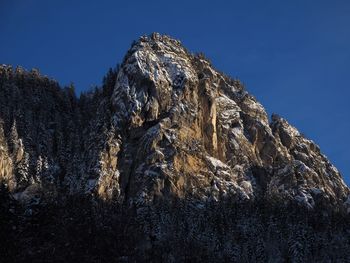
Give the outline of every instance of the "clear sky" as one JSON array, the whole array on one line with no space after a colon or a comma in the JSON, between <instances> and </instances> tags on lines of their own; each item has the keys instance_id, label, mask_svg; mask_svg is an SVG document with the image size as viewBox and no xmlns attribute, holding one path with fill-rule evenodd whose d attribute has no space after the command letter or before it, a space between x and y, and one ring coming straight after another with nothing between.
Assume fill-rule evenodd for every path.
<instances>
[{"instance_id":1,"label":"clear sky","mask_svg":"<svg viewBox=\"0 0 350 263\"><path fill-rule=\"evenodd\" d=\"M166 33L180 40L190 50L194 52L202 51L210 58L216 68L234 77L238 77L265 107L270 114L274 112L284 117L308 137L320 145L321 149L339 169L349 186L350 182L350 54L350 1L329 0L245 1L186 1L180 0L144 1L93 1L0 0L0 63L21 65L28 69L36 67L44 74L53 77L63 85L73 82L79 92L88 89L94 84L99 85L108 68L120 63L132 41L142 35L154 32Z\"/></svg>"}]
</instances>

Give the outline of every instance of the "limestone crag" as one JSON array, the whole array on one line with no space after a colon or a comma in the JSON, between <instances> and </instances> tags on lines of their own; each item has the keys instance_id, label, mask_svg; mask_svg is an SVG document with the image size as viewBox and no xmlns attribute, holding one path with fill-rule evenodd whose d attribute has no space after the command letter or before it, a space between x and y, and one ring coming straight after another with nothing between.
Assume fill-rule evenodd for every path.
<instances>
[{"instance_id":1,"label":"limestone crag","mask_svg":"<svg viewBox=\"0 0 350 263\"><path fill-rule=\"evenodd\" d=\"M318 199L340 208L346 202L349 192L338 171L326 158L315 143L305 138L285 120L274 114L270 123L266 112L261 104L243 88L239 81L231 79L215 70L204 57L192 55L176 40L156 34L139 38L128 52L118 72L114 72L114 83L109 83L108 92L97 92L78 100L69 88L61 90L56 82L42 76L36 71L26 72L19 68L14 72L8 67L2 66L1 104L2 130L1 178L7 183L10 190L20 199L27 188L36 185L35 189L47 188L46 183L50 184L50 193L65 191L71 194L93 193L104 199L114 198L120 201L139 204L151 202L156 198L184 197L189 195L200 200L211 198L219 200L220 196L233 195L243 199L257 198L261 195L293 200L311 208ZM92 109L88 104L96 104Z\"/></svg>"},{"instance_id":2,"label":"limestone crag","mask_svg":"<svg viewBox=\"0 0 350 263\"><path fill-rule=\"evenodd\" d=\"M136 202L151 202L155 197L182 196L191 195L202 200L233 194L241 198L255 198L261 195L280 196L300 202L309 207L313 207L315 199L324 199L337 206L344 204L350 192L338 172L321 153L317 145L301 136L297 130L275 115L271 124L262 105L246 92L239 82L231 80L216 71L207 60L193 56L184 49L179 42L168 37L155 34L151 37L143 37L130 49L118 73L112 99L113 111L113 123L121 139L122 158L119 168L121 187L121 196Z\"/></svg>"},{"instance_id":3,"label":"limestone crag","mask_svg":"<svg viewBox=\"0 0 350 263\"><path fill-rule=\"evenodd\" d=\"M135 249L133 259L154 259L150 252L168 242L166 237L177 232L175 220L190 222L191 228L182 227L177 240L174 236L175 248L189 230L191 234L187 241L205 254L204 250L219 256L216 260L225 260L234 256L237 262L267 262L247 257L242 259L237 251L249 254L245 245L234 245L239 241L221 237L216 227L207 229L210 238L200 235L207 207L212 207L207 216L209 220L225 213L214 210L223 204L228 205L229 214L233 206L246 206L247 215L241 214L242 218L250 217L248 211L265 211L265 206L299 207L304 211L324 214L339 213L345 216L350 212L350 192L339 172L321 152L319 147L300 133L284 119L275 114L269 119L264 107L251 95L247 92L241 83L216 70L204 56L191 54L178 41L166 36L155 33L133 43L120 66L108 72L100 88L82 94L79 99L75 97L73 85L62 89L56 81L42 75L36 70L29 71L4 65L0 67L0 180L8 192L9 199L24 209L25 217L36 217L50 205L65 204L73 198L89 199L88 209L99 224L103 221L96 209L113 204L122 210L115 218L124 218L128 210L145 232L135 241L131 241ZM239 233L256 247L263 247L265 258L290 259L298 257L287 252L287 239L282 240L280 250L273 251L262 241L266 238L275 243L279 238L270 236L255 240L251 236L258 235L255 228L250 232L240 225L243 221L236 220L238 229L231 230L233 222L227 224L222 228L229 233ZM158 215L155 207L174 205L185 201L184 216L167 217L169 211ZM252 225L267 225L273 229L275 225L269 221L260 222L261 214L251 214ZM174 253L169 247L164 261L173 261ZM192 213L204 216L198 223ZM127 249L118 251L120 255L132 253ZM310 254L303 254L303 261L311 258ZM299 225L290 218L292 227ZM185 261L187 253L180 261Z\"/></svg>"}]
</instances>

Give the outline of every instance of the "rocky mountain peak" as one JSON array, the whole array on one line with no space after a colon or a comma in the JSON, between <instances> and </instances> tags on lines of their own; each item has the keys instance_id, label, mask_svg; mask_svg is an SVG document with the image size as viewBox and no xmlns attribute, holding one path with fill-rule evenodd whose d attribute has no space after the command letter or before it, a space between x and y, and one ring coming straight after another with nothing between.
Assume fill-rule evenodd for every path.
<instances>
[{"instance_id":1,"label":"rocky mountain peak","mask_svg":"<svg viewBox=\"0 0 350 263\"><path fill-rule=\"evenodd\" d=\"M203 56L190 54L179 42L167 36L156 33L149 36L142 37L132 45L111 84L111 94L78 100L68 96L56 88L51 90L54 110L42 120L27 119L22 116L46 111L42 99L47 97L49 89L45 85L58 85L44 80L36 70L28 74L21 70L16 70L13 77L8 77L9 69L1 71L3 76L2 92L12 93L16 91L23 100L29 86L41 86L42 93L32 99L40 101L43 108L24 108L25 102L21 102L16 111L3 101L3 112L10 112L2 119L11 119L21 127L20 135L15 149L20 149L20 161L16 151L8 153L13 170L20 164L27 152L29 156L28 167L45 160L54 182L67 187L71 193L95 193L102 198L115 198L121 202L134 203L151 203L156 198L183 197L190 195L197 200L218 199L234 195L238 200L254 199L266 196L296 201L309 208L313 208L317 200L342 207L350 193L337 170L320 151L315 143L305 138L285 120L274 114L270 123L264 107L242 87L239 81L231 79L215 70ZM56 159L61 154L57 146L57 134L68 143L73 143L71 153L76 163ZM60 109L58 103L66 106L65 120L71 123L71 134L64 133L54 112ZM42 142L44 151L38 149L32 144L31 127L43 127L35 136L41 136L44 132L47 139ZM83 121L85 113L89 111L88 104L96 104L96 113L92 114L89 121ZM26 187L30 187L35 180L28 180L22 187L12 189L20 197ZM17 185L23 179L18 175L11 185ZM100 142L92 147L87 144L97 138ZM5 179L11 177L8 172L2 172ZM70 118L79 118L73 124ZM8 138L8 144L14 143ZM3 88L13 85L11 89ZM89 151L83 147L91 147ZM37 181L44 179L39 176Z\"/></svg>"},{"instance_id":2,"label":"rocky mountain peak","mask_svg":"<svg viewBox=\"0 0 350 263\"><path fill-rule=\"evenodd\" d=\"M186 82L198 82L196 74L191 64L191 58L179 42L168 37L160 35L156 33L149 37L141 37L140 40L133 44L125 58L117 77L117 80L113 95L113 102L116 108L117 115L127 113L129 118L132 118L132 124L139 127L143 122L157 119L160 115L168 113L172 107L176 104L177 91L185 86ZM120 116L120 120L124 120L126 116ZM123 100L127 97L127 101Z\"/></svg>"},{"instance_id":3,"label":"rocky mountain peak","mask_svg":"<svg viewBox=\"0 0 350 263\"><path fill-rule=\"evenodd\" d=\"M266 207L297 207L308 213L350 213L350 192L337 169L333 166L315 143L305 137L284 119L274 114L270 122L264 107L246 91L241 83L217 71L203 55L195 55L186 50L179 41L167 36L154 33L133 43L120 67L108 73L101 88L76 98L71 88L61 89L56 82L41 76L38 71L13 70L6 66L0 66L0 180L14 202L23 208L25 217L35 217L45 208L58 203L64 207L71 200L88 200L87 209L101 209L106 206L117 206L116 211L122 211L115 218L130 212L145 231L137 246L139 256L158 244L156 240L164 240L166 233L173 235L165 222L170 222L167 209L180 203L187 213L214 216L232 217L232 206L243 207L248 214L253 211L267 213ZM192 223L195 239L205 244L209 250L216 246L202 236L198 236L199 223ZM157 210L159 206L167 212L159 215ZM211 229L212 237L219 237L218 233ZM101 219L97 213L94 217L97 221ZM259 223L259 215L252 216ZM206 210L209 206L215 210ZM227 255L233 251L230 247ZM172 228L176 223L169 223Z\"/></svg>"},{"instance_id":4,"label":"rocky mountain peak","mask_svg":"<svg viewBox=\"0 0 350 263\"><path fill-rule=\"evenodd\" d=\"M343 204L350 192L338 172L321 153L316 144L300 135L298 131L277 115L273 115L270 124L266 112L261 104L243 88L239 81L232 80L215 70L206 59L189 53L177 40L156 33L149 36L141 37L129 50L118 73L112 99L113 110L112 117L114 126L119 130L123 151L132 151L128 154L122 153L121 156L132 156L133 160L122 158L119 168L121 185L127 184L119 189L122 194L131 191L127 198L140 201L151 200L157 196L185 196L189 194L201 200L208 198L216 199L229 193L243 199L257 198L261 195L277 196L297 201L310 208L314 207L316 199L324 199L333 204Z\"/></svg>"}]
</instances>

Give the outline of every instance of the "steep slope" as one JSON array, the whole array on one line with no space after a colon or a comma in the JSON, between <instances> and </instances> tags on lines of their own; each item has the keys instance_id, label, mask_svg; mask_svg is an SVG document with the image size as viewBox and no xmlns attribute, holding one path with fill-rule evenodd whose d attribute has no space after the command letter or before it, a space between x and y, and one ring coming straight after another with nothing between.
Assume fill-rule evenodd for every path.
<instances>
[{"instance_id":1,"label":"steep slope","mask_svg":"<svg viewBox=\"0 0 350 263\"><path fill-rule=\"evenodd\" d=\"M234 194L239 198L257 198L262 195L296 200L311 208L317 200L325 200L333 205L343 205L349 194L349 190L336 169L320 151L317 145L301 136L299 132L285 121L275 115L271 124L263 107L243 89L239 82L233 81L214 70L208 61L191 55L175 40L155 34L150 38L142 38L130 49L118 74L112 100L114 108L114 124L122 139L123 158L119 167L121 178L121 187L120 191L136 202L151 202L155 197L175 195L179 197L190 195L201 200ZM132 159L127 158L129 151Z\"/></svg>"},{"instance_id":2,"label":"steep slope","mask_svg":"<svg viewBox=\"0 0 350 263\"><path fill-rule=\"evenodd\" d=\"M117 261L147 260L160 261L181 261L192 260L254 262L290 260L294 262L320 262L315 256L320 249L319 259L350 260L344 252L350 247L349 236L350 191L337 170L322 153L314 142L305 138L283 118L273 114L271 123L265 109L237 80L233 80L213 68L209 61L201 55L190 54L177 40L156 33L141 38L131 46L120 67L108 73L101 88L76 98L72 88L60 89L58 84L34 70L30 72L5 66L0 66L0 180L4 186L3 209L9 212L5 232L19 242L12 250L24 250L17 259L22 260L30 254L27 240L33 240L34 221L39 221L39 240L45 240L45 236L61 231L62 238L54 238L45 249L38 241L38 251L32 253L32 260L55 253L49 249L56 248L55 260L64 260L63 256L82 255L93 248L92 257L77 259L95 261L117 257ZM61 228L61 222L74 229L82 229L76 237L87 234L93 245L81 243L67 252L64 244L73 242L71 233ZM331 256L330 247L320 248L325 239L340 255ZM186 244L197 252L194 256L187 250L181 251L181 244ZM307 239L318 241L304 250ZM116 247L106 251L101 248L111 243ZM163 256L154 250L165 250ZM283 238L276 233L283 233L287 237Z\"/></svg>"},{"instance_id":3,"label":"steep slope","mask_svg":"<svg viewBox=\"0 0 350 263\"><path fill-rule=\"evenodd\" d=\"M72 158L79 145L79 139L74 137L78 132L78 124L74 122L79 119L79 115L77 102L71 90L61 90L56 82L40 75L35 69L29 73L18 67L14 72L11 67L3 66L0 69L1 84L0 107L0 124L2 147L6 161L1 162L3 169L0 174L8 184L9 190L14 193L26 192L33 190L42 183L44 188L49 187L59 178L66 173L65 169L66 165Z\"/></svg>"}]
</instances>

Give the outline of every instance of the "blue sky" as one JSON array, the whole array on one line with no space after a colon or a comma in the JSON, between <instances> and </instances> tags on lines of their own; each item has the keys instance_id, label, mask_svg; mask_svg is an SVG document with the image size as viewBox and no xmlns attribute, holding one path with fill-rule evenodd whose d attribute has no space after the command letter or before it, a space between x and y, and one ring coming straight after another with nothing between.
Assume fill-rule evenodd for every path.
<instances>
[{"instance_id":1,"label":"blue sky","mask_svg":"<svg viewBox=\"0 0 350 263\"><path fill-rule=\"evenodd\" d=\"M350 122L350 1L311 1L307 0L273 1L185 1L181 0L173 1L86 1L0 0L0 63L21 65L28 69L35 67L43 73L56 79L63 85L73 82L79 92L88 89L94 84L99 85L108 68L120 62L132 41L141 35L153 32L166 33L180 40L190 50L194 52L203 51L217 69L241 80L249 91L262 103L270 114L274 112L284 117L309 138L313 139L341 172L348 184L350 184L350 144L349 140Z\"/></svg>"}]
</instances>

